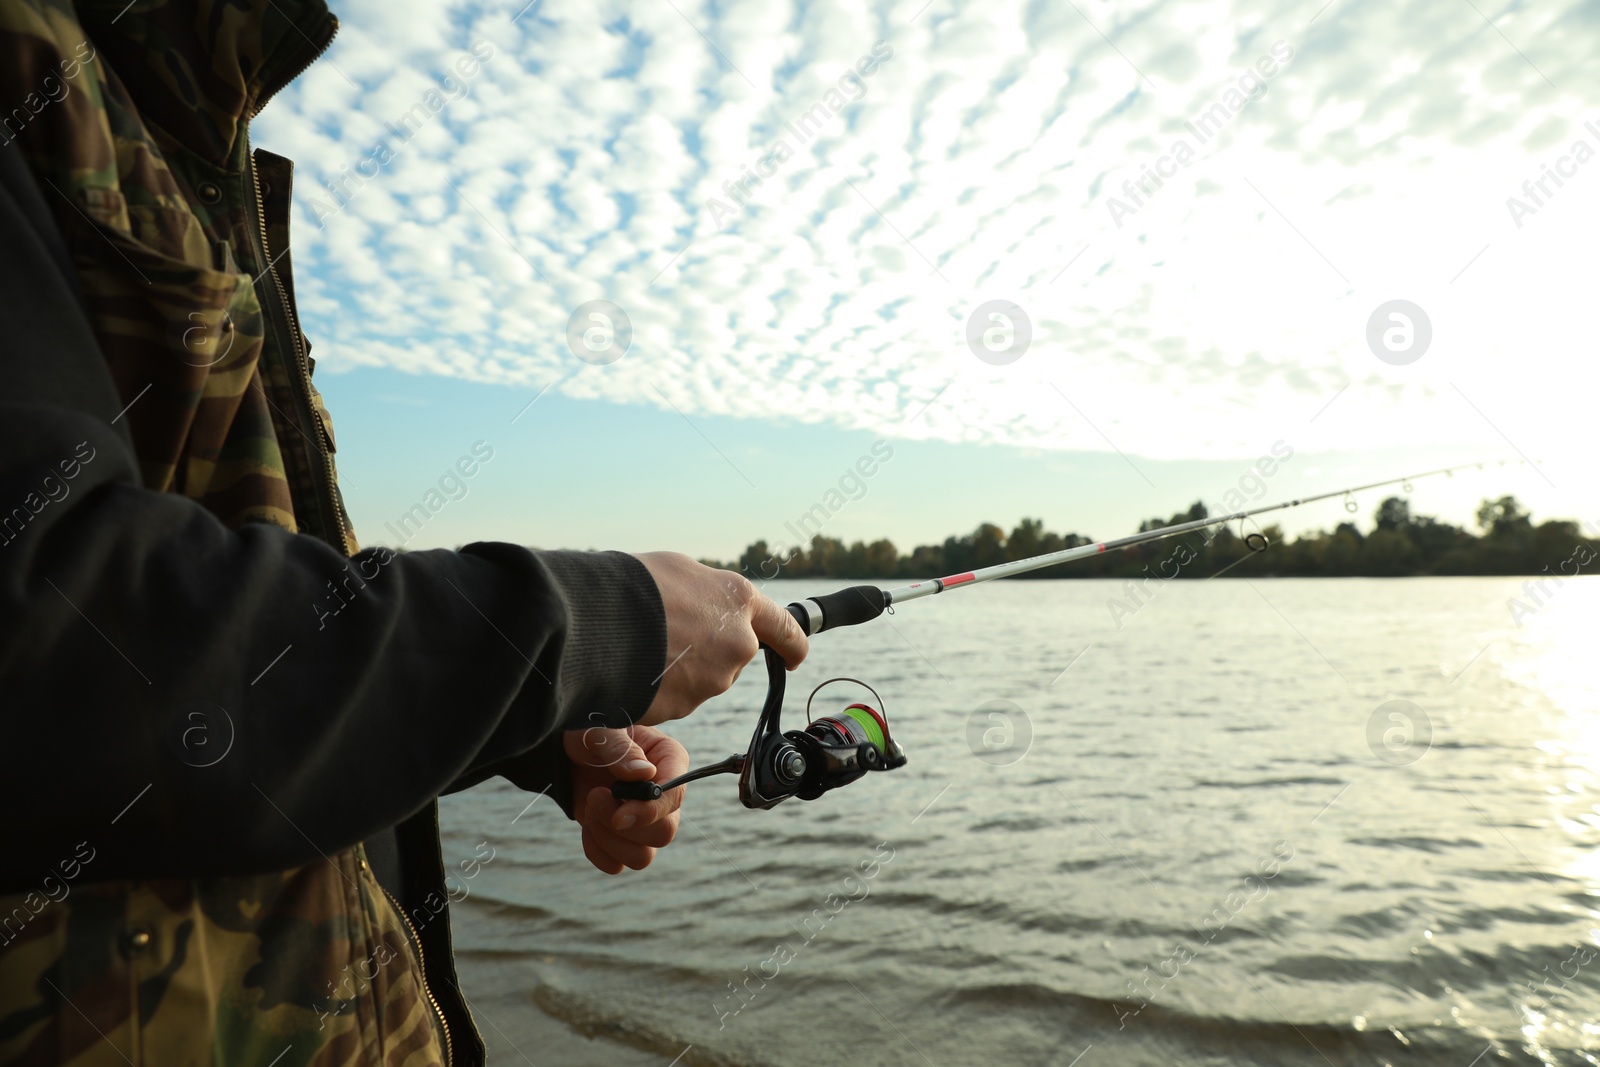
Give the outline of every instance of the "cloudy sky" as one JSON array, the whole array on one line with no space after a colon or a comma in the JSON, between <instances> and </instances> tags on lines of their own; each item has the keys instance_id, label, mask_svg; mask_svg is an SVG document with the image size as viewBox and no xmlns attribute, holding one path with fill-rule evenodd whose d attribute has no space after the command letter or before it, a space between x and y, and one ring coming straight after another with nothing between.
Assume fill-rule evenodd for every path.
<instances>
[{"instance_id":1,"label":"cloudy sky","mask_svg":"<svg viewBox=\"0 0 1600 1067\"><path fill-rule=\"evenodd\" d=\"M1152 3L913 0L874 5L673 0L495 3L336 2L343 28L324 60L273 101L256 124L255 143L296 159L295 284L337 430L348 501L364 542L398 542L386 528L480 440L495 456L411 543L421 547L490 538L566 547L670 548L727 558L756 537L776 538L880 441L892 454L824 530L847 539L888 535L904 548L991 521L1041 516L1049 526L1107 538L1202 499L1214 504L1279 442L1294 454L1267 482L1268 499L1471 460L1537 461L1415 486L1416 508L1466 522L1479 497L1513 491L1540 514L1600 521L1600 486L1594 477L1595 267L1600 197L1600 3L1462 0ZM1294 514L1291 531L1345 519L1336 504Z\"/></svg>"}]
</instances>

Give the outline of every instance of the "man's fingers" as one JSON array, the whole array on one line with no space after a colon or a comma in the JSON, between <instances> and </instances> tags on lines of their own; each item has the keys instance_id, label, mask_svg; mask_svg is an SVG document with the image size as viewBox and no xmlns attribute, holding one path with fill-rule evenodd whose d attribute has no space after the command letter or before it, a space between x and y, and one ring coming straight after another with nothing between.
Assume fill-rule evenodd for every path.
<instances>
[{"instance_id":1,"label":"man's fingers","mask_svg":"<svg viewBox=\"0 0 1600 1067\"><path fill-rule=\"evenodd\" d=\"M640 747L643 757L656 766L657 774L655 781L664 782L688 772L690 765L688 753L683 745L663 732L652 727L635 725L628 732L633 742Z\"/></svg>"},{"instance_id":2,"label":"man's fingers","mask_svg":"<svg viewBox=\"0 0 1600 1067\"><path fill-rule=\"evenodd\" d=\"M590 860L591 864L604 873L612 875L620 874L625 866L598 845L593 834L586 830L582 835L582 845L585 856Z\"/></svg>"},{"instance_id":3,"label":"man's fingers","mask_svg":"<svg viewBox=\"0 0 1600 1067\"><path fill-rule=\"evenodd\" d=\"M688 753L680 743L653 727L635 725L628 731L635 744L641 746L642 756L657 768L652 781L663 784L689 771ZM656 801L626 801L619 807L610 824L617 831L654 826L681 808L686 790L680 786L669 791Z\"/></svg>"},{"instance_id":4,"label":"man's fingers","mask_svg":"<svg viewBox=\"0 0 1600 1067\"><path fill-rule=\"evenodd\" d=\"M633 831L655 826L681 808L686 788L681 786L665 792L660 799L652 801L624 801L611 816L607 825L618 831Z\"/></svg>"},{"instance_id":5,"label":"man's fingers","mask_svg":"<svg viewBox=\"0 0 1600 1067\"><path fill-rule=\"evenodd\" d=\"M615 799L608 788L595 788L590 791L585 803L584 825L594 827L614 827L613 821L620 806L624 803L637 803L635 802L620 802Z\"/></svg>"},{"instance_id":6,"label":"man's fingers","mask_svg":"<svg viewBox=\"0 0 1600 1067\"><path fill-rule=\"evenodd\" d=\"M642 748L629 737L625 730L592 728L582 732L583 747L594 757L589 766L608 768L619 777L628 780L650 780L655 769L649 762Z\"/></svg>"},{"instance_id":7,"label":"man's fingers","mask_svg":"<svg viewBox=\"0 0 1600 1067\"><path fill-rule=\"evenodd\" d=\"M678 816L674 813L649 826L620 832L607 830L603 826L600 831L602 839L608 839L607 835L613 835L619 839L630 843L659 849L668 846L676 836L678 825Z\"/></svg>"},{"instance_id":8,"label":"man's fingers","mask_svg":"<svg viewBox=\"0 0 1600 1067\"><path fill-rule=\"evenodd\" d=\"M610 871L596 862L591 853L588 860L607 873L621 873L622 866L634 870L643 870L656 859L656 849L630 841L604 829L594 829L583 834L587 843L585 851L589 855L589 845L600 856L618 865L618 869Z\"/></svg>"},{"instance_id":9,"label":"man's fingers","mask_svg":"<svg viewBox=\"0 0 1600 1067\"><path fill-rule=\"evenodd\" d=\"M670 842L675 833L677 820L671 818L682 804L683 786L670 791L657 801L616 801L608 788L597 788L590 791L585 803L584 826L621 836L627 840L659 847ZM663 826L666 830L662 837Z\"/></svg>"},{"instance_id":10,"label":"man's fingers","mask_svg":"<svg viewBox=\"0 0 1600 1067\"><path fill-rule=\"evenodd\" d=\"M647 757L644 749L622 729L597 728L566 732L563 745L570 760L584 766L610 769L616 777L626 780L649 780L654 776L656 768Z\"/></svg>"},{"instance_id":11,"label":"man's fingers","mask_svg":"<svg viewBox=\"0 0 1600 1067\"><path fill-rule=\"evenodd\" d=\"M687 715L705 701L726 691L744 666L753 660L762 642L775 650L791 670L800 665L808 653L808 642L802 628L782 607L756 590L750 580L742 575L707 567L677 553L644 553L638 557L656 584L667 621L667 648L672 650L658 688L641 721L651 725ZM685 662L678 664L677 653L681 648Z\"/></svg>"},{"instance_id":12,"label":"man's fingers","mask_svg":"<svg viewBox=\"0 0 1600 1067\"><path fill-rule=\"evenodd\" d=\"M674 840L679 820L676 814L684 799L684 787L675 788L656 801L617 801L608 785L597 785L576 798L585 856L600 871L616 875L626 868L641 870L652 864L656 850ZM635 726L625 730L592 729L566 732L563 745L576 766L574 773L583 784L606 779L665 782L688 771L688 754L682 745L651 727Z\"/></svg>"},{"instance_id":13,"label":"man's fingers","mask_svg":"<svg viewBox=\"0 0 1600 1067\"><path fill-rule=\"evenodd\" d=\"M625 867L641 871L652 863L657 849L670 843L675 836L677 827L677 816L668 816L650 826L621 832L611 829L610 815L618 805L606 789L598 788L591 791L587 798L582 841L585 855L596 868L608 874L619 874Z\"/></svg>"},{"instance_id":14,"label":"man's fingers","mask_svg":"<svg viewBox=\"0 0 1600 1067\"><path fill-rule=\"evenodd\" d=\"M788 668L793 670L803 662L809 650L808 640L798 624L787 610L765 595L757 593L752 601L752 629L759 640L775 649L784 660Z\"/></svg>"}]
</instances>

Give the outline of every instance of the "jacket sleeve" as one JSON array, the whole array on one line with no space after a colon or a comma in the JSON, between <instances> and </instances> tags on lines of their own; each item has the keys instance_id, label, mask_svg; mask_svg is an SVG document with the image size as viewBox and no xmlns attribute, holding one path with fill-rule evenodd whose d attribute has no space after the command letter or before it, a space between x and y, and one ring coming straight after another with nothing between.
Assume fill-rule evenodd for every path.
<instances>
[{"instance_id":1,"label":"jacket sleeve","mask_svg":"<svg viewBox=\"0 0 1600 1067\"><path fill-rule=\"evenodd\" d=\"M142 489L118 404L49 215L15 150L0 147L0 730L0 799L10 813L0 891L26 888L88 844L94 880L246 874L301 866L400 822L451 786L511 767L549 763L563 727L627 725L648 708L666 660L665 619L658 591L642 563L621 553L534 552L510 544L478 543L456 551L367 551L349 560L320 541L259 523L230 531L192 500Z\"/></svg>"},{"instance_id":2,"label":"jacket sleeve","mask_svg":"<svg viewBox=\"0 0 1600 1067\"><path fill-rule=\"evenodd\" d=\"M556 733L528 751L512 757L477 766L465 776L452 783L441 795L462 791L491 777L501 776L527 793L547 795L569 819L575 818L573 787L572 764L565 751L563 735Z\"/></svg>"}]
</instances>

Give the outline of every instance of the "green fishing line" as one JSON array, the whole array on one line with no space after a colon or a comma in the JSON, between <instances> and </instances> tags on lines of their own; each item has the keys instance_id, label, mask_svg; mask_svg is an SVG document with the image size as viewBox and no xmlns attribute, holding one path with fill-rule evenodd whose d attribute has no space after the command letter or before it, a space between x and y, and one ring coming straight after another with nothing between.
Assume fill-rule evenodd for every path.
<instances>
[{"instance_id":1,"label":"green fishing line","mask_svg":"<svg viewBox=\"0 0 1600 1067\"><path fill-rule=\"evenodd\" d=\"M886 739L884 729L875 715L863 705L851 705L843 710L840 716L850 718L861 727L867 739L880 751L886 751Z\"/></svg>"}]
</instances>

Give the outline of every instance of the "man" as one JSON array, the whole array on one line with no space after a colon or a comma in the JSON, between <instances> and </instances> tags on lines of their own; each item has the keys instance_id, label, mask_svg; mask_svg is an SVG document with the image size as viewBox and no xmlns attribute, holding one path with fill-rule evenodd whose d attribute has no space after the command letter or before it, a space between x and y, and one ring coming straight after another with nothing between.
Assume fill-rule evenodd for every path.
<instances>
[{"instance_id":1,"label":"man","mask_svg":"<svg viewBox=\"0 0 1600 1067\"><path fill-rule=\"evenodd\" d=\"M613 779L664 781L686 769L684 750L653 728L725 690L764 640L797 666L807 642L788 615L744 581L677 556L540 552L484 542L453 552L359 551L336 486L334 437L295 312L288 232L291 163L249 145L248 119L329 44L338 24L319 0L0 0L0 730L0 791L6 818L0 861L0 1064L467 1065L482 1063L483 1045L455 985L434 799L497 774L552 797L581 825L584 855L604 872L643 867L675 834L681 789L653 803L612 801Z\"/></svg>"}]
</instances>

